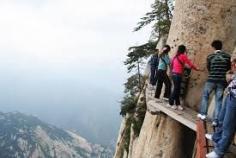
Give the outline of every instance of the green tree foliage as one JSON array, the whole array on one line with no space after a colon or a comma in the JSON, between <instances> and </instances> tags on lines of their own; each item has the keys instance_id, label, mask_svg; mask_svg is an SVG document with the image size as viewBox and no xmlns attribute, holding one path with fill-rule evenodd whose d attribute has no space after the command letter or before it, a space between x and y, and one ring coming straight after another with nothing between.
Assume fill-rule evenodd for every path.
<instances>
[{"instance_id":1,"label":"green tree foliage","mask_svg":"<svg viewBox=\"0 0 236 158\"><path fill-rule=\"evenodd\" d=\"M125 87L126 87L125 91L126 93L130 91L131 95L134 95L141 91L144 83L144 78L141 74L141 69L142 71L144 63L144 59L145 59L156 51L155 47L156 47L157 42L150 42L143 44L144 45L133 46L128 49L129 51L128 55L126 56L128 57L124 63L127 67L128 73L129 73L133 72L134 74L129 77L127 83L125 83Z\"/></svg>"},{"instance_id":2,"label":"green tree foliage","mask_svg":"<svg viewBox=\"0 0 236 158\"><path fill-rule=\"evenodd\" d=\"M150 12L146 13L144 17L142 17L140 22L139 22L137 27L133 31L138 31L139 30L145 26L153 22L155 22L153 26L153 30L152 34L156 34L156 40L152 41L148 41L147 43L141 45L133 46L128 49L128 53L127 58L124 63L127 67L128 73L130 73L131 74L127 81L124 85L125 85L125 96L121 102L121 110L120 114L125 117L126 113L133 113L135 110L137 102L137 98L139 95L142 89L145 82L145 78L141 74L141 70L142 70L145 59L155 52L156 51L156 47L158 40L162 35L167 34L168 34L169 31L172 18L173 10L173 6L174 0L155 0L155 1L151 6L152 10Z\"/></svg>"},{"instance_id":3,"label":"green tree foliage","mask_svg":"<svg viewBox=\"0 0 236 158\"><path fill-rule=\"evenodd\" d=\"M135 117L133 117L133 128L134 134L136 137L139 136L143 123L143 120L144 122L147 107L146 106L146 99L147 98L143 97L140 99L141 101L137 107L135 113Z\"/></svg>"},{"instance_id":4,"label":"green tree foliage","mask_svg":"<svg viewBox=\"0 0 236 158\"><path fill-rule=\"evenodd\" d=\"M143 61L143 59L145 59L155 52L156 50L156 48L157 42L150 41L150 42L141 45L135 46L133 46L128 49L129 51L127 57L128 57L124 63L127 66L128 72L129 73L134 70L138 71L137 68L138 68L138 64L142 65Z\"/></svg>"},{"instance_id":5,"label":"green tree foliage","mask_svg":"<svg viewBox=\"0 0 236 158\"><path fill-rule=\"evenodd\" d=\"M133 113L137 103L137 97L131 96L125 96L121 102L122 106L121 105L121 110L120 115L124 116L128 113Z\"/></svg>"},{"instance_id":6,"label":"green tree foliage","mask_svg":"<svg viewBox=\"0 0 236 158\"><path fill-rule=\"evenodd\" d=\"M132 73L132 75L128 78L126 83L124 84L125 86L125 96L121 102L121 108L120 115L125 116L127 112L128 113L133 113L137 103L138 94L140 93L143 87L145 82L145 77L141 74L141 70L144 62L142 61L146 58L151 54L153 54L155 50L156 42L148 42L150 43L142 44L144 45L130 47L129 50L130 51L127 56L128 57L124 63L128 66L127 67L128 73Z\"/></svg>"},{"instance_id":7,"label":"green tree foliage","mask_svg":"<svg viewBox=\"0 0 236 158\"><path fill-rule=\"evenodd\" d=\"M170 27L173 13L174 5L174 0L155 0L155 1L151 6L152 10L151 11L146 13L144 17L142 17L140 22L138 22L137 27L135 27L134 31L138 31L144 27L145 26L153 22L154 22L152 34L157 40L163 35L168 34Z\"/></svg>"}]
</instances>

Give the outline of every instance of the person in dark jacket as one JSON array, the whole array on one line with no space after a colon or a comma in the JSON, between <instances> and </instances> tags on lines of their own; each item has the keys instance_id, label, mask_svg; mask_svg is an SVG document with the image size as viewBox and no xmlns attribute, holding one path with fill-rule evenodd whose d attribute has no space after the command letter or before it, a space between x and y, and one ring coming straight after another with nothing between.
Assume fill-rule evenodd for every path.
<instances>
[{"instance_id":1,"label":"person in dark jacket","mask_svg":"<svg viewBox=\"0 0 236 158\"><path fill-rule=\"evenodd\" d=\"M208 108L208 103L210 94L214 91L215 91L215 107L213 116L213 120L212 124L213 126L217 126L218 120L218 116L221 109L223 97L224 89L225 89L227 85L226 76L226 72L231 69L231 58L229 54L225 53L222 49L222 42L219 40L214 40L211 45L214 49L215 51L207 57L207 68L209 73L207 82L205 84L201 101L200 113L198 115L199 118L204 120L205 119L206 119Z\"/></svg>"},{"instance_id":2,"label":"person in dark jacket","mask_svg":"<svg viewBox=\"0 0 236 158\"><path fill-rule=\"evenodd\" d=\"M159 61L158 53L159 55L159 50L157 49L155 54L153 54L149 62L151 71L150 80L150 84L152 87L152 88L156 85L157 79L157 73Z\"/></svg>"}]
</instances>

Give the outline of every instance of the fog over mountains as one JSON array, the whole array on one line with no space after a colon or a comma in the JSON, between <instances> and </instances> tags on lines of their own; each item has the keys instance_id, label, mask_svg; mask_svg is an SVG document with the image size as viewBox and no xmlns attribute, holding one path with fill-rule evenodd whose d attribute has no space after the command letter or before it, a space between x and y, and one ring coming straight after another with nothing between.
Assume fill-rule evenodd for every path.
<instances>
[{"instance_id":1,"label":"fog over mountains","mask_svg":"<svg viewBox=\"0 0 236 158\"><path fill-rule=\"evenodd\" d=\"M3 158L56 158L112 158L112 150L105 148L100 145L90 143L79 135L71 131L61 129L41 121L38 118L20 113L0 113L0 151L0 157Z\"/></svg>"},{"instance_id":2,"label":"fog over mountains","mask_svg":"<svg viewBox=\"0 0 236 158\"><path fill-rule=\"evenodd\" d=\"M114 142L118 131L120 118L119 113L119 95L111 92L105 89L101 89L97 87L90 87L93 86L88 84L80 85L77 83L60 81L60 79L56 79L52 81L49 80L45 81L42 80L37 82L35 80L30 82L24 83L24 81L13 83L1 82L0 85L3 88L0 91L0 97L1 109L4 111L18 111L37 116L47 122L63 128L76 130L83 136L93 142L99 143L104 145L108 145ZM14 91L12 89L11 84L15 84Z\"/></svg>"},{"instance_id":3,"label":"fog over mountains","mask_svg":"<svg viewBox=\"0 0 236 158\"><path fill-rule=\"evenodd\" d=\"M110 145L114 143L117 136L120 123L119 108L119 103L123 94L123 89L122 85L125 81L127 76L126 69L123 65L127 52L128 47L143 41L147 41L149 37L149 30L143 30L138 33L133 33L132 31L139 19L150 7L151 0L135 1L137 0L118 0L120 1L103 0L99 1L95 0L88 1L80 0L41 0L1 0L0 5L0 77L0 111L7 112L17 111L36 116L46 122L65 129L72 129L78 131L80 135L92 142L105 145Z\"/></svg>"}]
</instances>

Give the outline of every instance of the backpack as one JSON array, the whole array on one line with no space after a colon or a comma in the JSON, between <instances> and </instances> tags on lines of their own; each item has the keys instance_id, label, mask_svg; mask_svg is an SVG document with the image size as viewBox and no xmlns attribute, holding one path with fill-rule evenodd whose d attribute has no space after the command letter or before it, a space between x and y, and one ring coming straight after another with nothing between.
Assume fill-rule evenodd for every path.
<instances>
[{"instance_id":1,"label":"backpack","mask_svg":"<svg viewBox=\"0 0 236 158\"><path fill-rule=\"evenodd\" d=\"M153 67L157 68L159 63L159 60L158 55L152 55L152 56L149 62L150 66Z\"/></svg>"}]
</instances>

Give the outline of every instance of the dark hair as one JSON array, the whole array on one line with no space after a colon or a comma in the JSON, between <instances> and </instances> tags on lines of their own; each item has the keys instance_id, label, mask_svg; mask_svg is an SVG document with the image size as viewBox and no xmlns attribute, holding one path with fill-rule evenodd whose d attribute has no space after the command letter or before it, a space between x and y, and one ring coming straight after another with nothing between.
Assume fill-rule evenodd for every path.
<instances>
[{"instance_id":1,"label":"dark hair","mask_svg":"<svg viewBox=\"0 0 236 158\"><path fill-rule=\"evenodd\" d=\"M177 55L184 54L186 51L186 46L182 45L180 45L178 46Z\"/></svg>"},{"instance_id":2,"label":"dark hair","mask_svg":"<svg viewBox=\"0 0 236 158\"><path fill-rule=\"evenodd\" d=\"M171 50L169 49L171 49L169 45L165 45L164 48L167 48L162 52L167 53Z\"/></svg>"},{"instance_id":3,"label":"dark hair","mask_svg":"<svg viewBox=\"0 0 236 158\"><path fill-rule=\"evenodd\" d=\"M171 49L169 45L164 45L163 50L164 51L160 52L159 57L161 57L165 54L167 54L170 50ZM164 48L165 48L165 49L164 50Z\"/></svg>"},{"instance_id":4,"label":"dark hair","mask_svg":"<svg viewBox=\"0 0 236 158\"><path fill-rule=\"evenodd\" d=\"M217 50L221 50L223 45L222 42L223 41L218 40L214 40L211 45L211 46Z\"/></svg>"}]
</instances>

